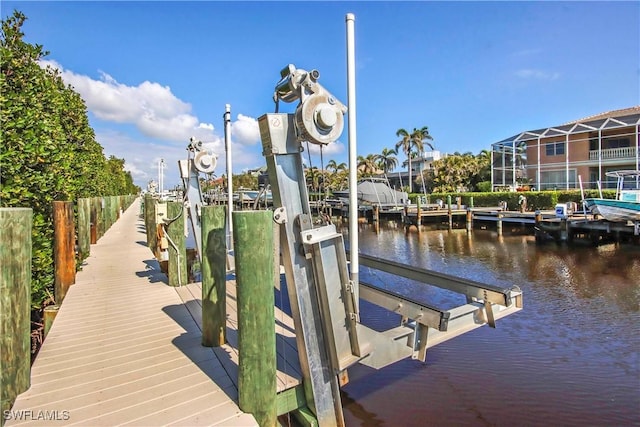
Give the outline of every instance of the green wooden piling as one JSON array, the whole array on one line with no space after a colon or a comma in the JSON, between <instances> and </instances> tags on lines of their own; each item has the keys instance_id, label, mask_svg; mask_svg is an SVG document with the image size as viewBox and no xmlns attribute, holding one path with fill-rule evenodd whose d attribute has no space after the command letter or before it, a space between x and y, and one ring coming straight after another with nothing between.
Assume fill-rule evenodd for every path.
<instances>
[{"instance_id":1,"label":"green wooden piling","mask_svg":"<svg viewBox=\"0 0 640 427\"><path fill-rule=\"evenodd\" d=\"M30 351L31 347L30 334L31 279L32 235L32 208L0 208L0 278L0 347L0 404L1 414L10 409L18 395L30 387ZM0 415L0 424L4 424L4 417Z\"/></svg>"},{"instance_id":2,"label":"green wooden piling","mask_svg":"<svg viewBox=\"0 0 640 427\"><path fill-rule=\"evenodd\" d=\"M112 196L108 196L104 197L105 204L104 205L104 229L105 233L109 230L113 222L113 218L112 200L113 200Z\"/></svg>"},{"instance_id":3,"label":"green wooden piling","mask_svg":"<svg viewBox=\"0 0 640 427\"><path fill-rule=\"evenodd\" d=\"M156 235L155 222L155 202L152 195L147 193L144 198L144 218L146 233L147 241L147 245L153 252L152 239L152 235L155 236Z\"/></svg>"},{"instance_id":4,"label":"green wooden piling","mask_svg":"<svg viewBox=\"0 0 640 427\"><path fill-rule=\"evenodd\" d=\"M418 232L422 231L421 230L422 215L421 206L421 199L418 195L416 202L416 227Z\"/></svg>"},{"instance_id":5,"label":"green wooden piling","mask_svg":"<svg viewBox=\"0 0 640 427\"><path fill-rule=\"evenodd\" d=\"M187 284L186 253L186 241L184 233L184 220L183 207L182 203L174 202L167 202L167 218L176 220L171 222L167 228L168 237L173 244L169 243L168 281L170 286L181 286Z\"/></svg>"},{"instance_id":6,"label":"green wooden piling","mask_svg":"<svg viewBox=\"0 0 640 427\"><path fill-rule=\"evenodd\" d=\"M73 206L73 202L63 201L53 201L53 208L54 238L54 295L56 304L61 305L70 286L75 283L76 264L75 263L75 232Z\"/></svg>"},{"instance_id":7,"label":"green wooden piling","mask_svg":"<svg viewBox=\"0 0 640 427\"><path fill-rule=\"evenodd\" d=\"M276 361L274 303L274 273L273 230L272 211L244 211L233 213L233 223L237 286L239 366L238 381L239 405L242 410L253 414L260 426L276 426L276 411Z\"/></svg>"},{"instance_id":8,"label":"green wooden piling","mask_svg":"<svg viewBox=\"0 0 640 427\"><path fill-rule=\"evenodd\" d=\"M448 195L447 198L447 207L448 223L448 227L450 231L452 228L453 223L452 218L453 217L452 210L452 200L451 195Z\"/></svg>"},{"instance_id":9,"label":"green wooden piling","mask_svg":"<svg viewBox=\"0 0 640 427\"><path fill-rule=\"evenodd\" d=\"M210 347L223 345L226 341L226 215L226 206L203 206L201 220L202 240L202 261L201 265L202 279L202 345Z\"/></svg>"},{"instance_id":10,"label":"green wooden piling","mask_svg":"<svg viewBox=\"0 0 640 427\"><path fill-rule=\"evenodd\" d=\"M80 259L82 260L88 257L90 253L91 233L90 199L86 198L78 198L78 246Z\"/></svg>"},{"instance_id":11,"label":"green wooden piling","mask_svg":"<svg viewBox=\"0 0 640 427\"><path fill-rule=\"evenodd\" d=\"M115 224L115 223L119 218L119 197L117 196L111 196L110 200L111 212L111 225Z\"/></svg>"},{"instance_id":12,"label":"green wooden piling","mask_svg":"<svg viewBox=\"0 0 640 427\"><path fill-rule=\"evenodd\" d=\"M96 198L89 198L90 210L90 240L91 244L96 244L98 239L97 215L97 205Z\"/></svg>"},{"instance_id":13,"label":"green wooden piling","mask_svg":"<svg viewBox=\"0 0 640 427\"><path fill-rule=\"evenodd\" d=\"M104 198L100 197L97 197L95 202L96 204L96 217L97 237L98 241L104 234L104 208L103 210L104 204Z\"/></svg>"},{"instance_id":14,"label":"green wooden piling","mask_svg":"<svg viewBox=\"0 0 640 427\"><path fill-rule=\"evenodd\" d=\"M373 217L374 229L376 233L379 233L379 226L380 222L379 213L379 204L378 206L377 204L373 206Z\"/></svg>"}]
</instances>

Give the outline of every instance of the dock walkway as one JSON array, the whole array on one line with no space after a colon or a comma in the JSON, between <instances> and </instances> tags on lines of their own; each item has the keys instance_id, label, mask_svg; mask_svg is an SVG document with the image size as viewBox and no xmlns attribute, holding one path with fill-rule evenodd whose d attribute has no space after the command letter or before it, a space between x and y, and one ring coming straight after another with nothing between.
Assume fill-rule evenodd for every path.
<instances>
[{"instance_id":1,"label":"dock walkway","mask_svg":"<svg viewBox=\"0 0 640 427\"><path fill-rule=\"evenodd\" d=\"M91 249L91 253L66 296L64 302L32 367L31 387L17 398L6 426L51 425L109 426L122 425L152 426L157 425L193 426L200 425L257 426L253 416L238 409L238 393L235 382L213 349L201 346L201 331L176 289L166 285L166 279L146 244L144 221L139 218L139 198Z\"/></svg>"}]
</instances>

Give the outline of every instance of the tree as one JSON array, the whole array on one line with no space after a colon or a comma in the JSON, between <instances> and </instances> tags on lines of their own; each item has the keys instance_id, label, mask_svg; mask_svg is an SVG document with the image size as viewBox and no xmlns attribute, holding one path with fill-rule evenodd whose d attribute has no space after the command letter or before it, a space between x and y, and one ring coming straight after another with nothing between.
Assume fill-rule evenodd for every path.
<instances>
[{"instance_id":1,"label":"tree","mask_svg":"<svg viewBox=\"0 0 640 427\"><path fill-rule=\"evenodd\" d=\"M373 154L369 154L365 157L359 155L357 159L358 163L357 168L359 175L364 176L370 176L378 172L378 168L376 162L376 156Z\"/></svg>"},{"instance_id":2,"label":"tree","mask_svg":"<svg viewBox=\"0 0 640 427\"><path fill-rule=\"evenodd\" d=\"M326 169L331 172L336 173L342 171L347 170L347 166L346 163L342 162L339 165L335 160L331 159L327 164Z\"/></svg>"},{"instance_id":3,"label":"tree","mask_svg":"<svg viewBox=\"0 0 640 427\"><path fill-rule=\"evenodd\" d=\"M328 188L331 190L343 190L347 186L348 182L348 168L346 163L342 162L338 164L335 160L330 160L327 165L326 168L329 173L327 179L328 177Z\"/></svg>"},{"instance_id":4,"label":"tree","mask_svg":"<svg viewBox=\"0 0 640 427\"><path fill-rule=\"evenodd\" d=\"M434 162L431 172L431 182L433 186L433 191L438 192L473 191L477 191L481 183L488 180L490 173L489 158L482 152L476 156L468 152L463 154L457 153L443 158Z\"/></svg>"},{"instance_id":5,"label":"tree","mask_svg":"<svg viewBox=\"0 0 640 427\"><path fill-rule=\"evenodd\" d=\"M381 153L375 156L378 168L383 170L385 175L393 170L398 165L397 152L395 149L384 148Z\"/></svg>"},{"instance_id":6,"label":"tree","mask_svg":"<svg viewBox=\"0 0 640 427\"><path fill-rule=\"evenodd\" d=\"M414 128L411 133L402 128L396 132L396 136L403 138L395 144L396 150L402 147L402 150L407 157L409 180L409 193L412 193L412 170L411 165L412 161L412 153L422 154L424 150L424 146L426 145L433 149L433 145L426 140L433 140L433 138L430 134L427 126L423 126L421 129Z\"/></svg>"}]
</instances>

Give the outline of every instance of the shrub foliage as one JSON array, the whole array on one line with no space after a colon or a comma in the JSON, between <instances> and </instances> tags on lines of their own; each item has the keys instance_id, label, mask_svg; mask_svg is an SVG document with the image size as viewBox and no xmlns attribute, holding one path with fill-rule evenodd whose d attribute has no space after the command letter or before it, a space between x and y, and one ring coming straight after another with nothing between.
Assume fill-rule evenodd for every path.
<instances>
[{"instance_id":1,"label":"shrub foliage","mask_svg":"<svg viewBox=\"0 0 640 427\"><path fill-rule=\"evenodd\" d=\"M123 170L124 160L112 156L107 160L89 124L86 105L78 93L64 83L57 70L40 67L38 61L48 54L41 45L25 43L22 28L27 16L17 11L2 21L0 43L0 107L1 111L0 158L0 206L5 207L29 207L33 209L32 305L36 307L41 305L53 289L53 239L52 200L74 200L81 197L128 194L136 192L130 173Z\"/></svg>"}]
</instances>

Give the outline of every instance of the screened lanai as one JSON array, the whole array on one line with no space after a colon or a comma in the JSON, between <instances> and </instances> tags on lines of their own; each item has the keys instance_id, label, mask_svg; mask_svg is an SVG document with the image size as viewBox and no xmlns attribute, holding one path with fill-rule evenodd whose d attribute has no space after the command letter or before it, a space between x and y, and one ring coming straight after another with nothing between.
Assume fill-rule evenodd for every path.
<instances>
[{"instance_id":1,"label":"screened lanai","mask_svg":"<svg viewBox=\"0 0 640 427\"><path fill-rule=\"evenodd\" d=\"M578 189L582 180L583 188L615 188L615 181L606 176L606 172L618 170L640 170L639 136L640 130L640 106L628 108L604 113L566 124L541 129L526 131L496 143L492 144L491 177L494 190L539 189Z\"/></svg>"}]
</instances>

